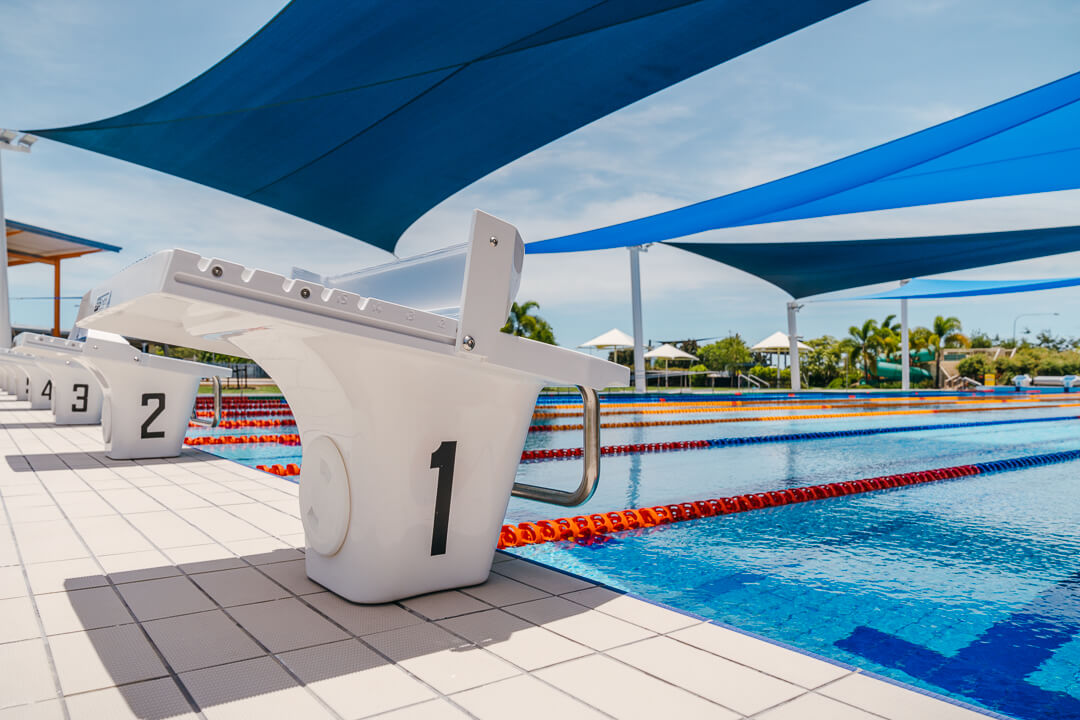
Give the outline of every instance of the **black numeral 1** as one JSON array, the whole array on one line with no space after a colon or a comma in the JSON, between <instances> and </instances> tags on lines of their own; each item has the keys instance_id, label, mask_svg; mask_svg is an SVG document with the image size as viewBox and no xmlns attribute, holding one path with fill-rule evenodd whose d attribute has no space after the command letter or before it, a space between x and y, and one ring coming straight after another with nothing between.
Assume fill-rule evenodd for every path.
<instances>
[{"instance_id":1,"label":"black numeral 1","mask_svg":"<svg viewBox=\"0 0 1080 720\"><path fill-rule=\"evenodd\" d=\"M72 404L71 409L74 412L87 412L88 384L73 384L73 390L76 395L75 399L77 402Z\"/></svg>"},{"instance_id":2,"label":"black numeral 1","mask_svg":"<svg viewBox=\"0 0 1080 720\"><path fill-rule=\"evenodd\" d=\"M157 407L146 419L141 426L141 439L148 439L165 438L165 432L160 430L152 431L149 428L154 421L165 409L165 393L144 393L141 398L141 405L145 407L152 401L157 402Z\"/></svg>"},{"instance_id":3,"label":"black numeral 1","mask_svg":"<svg viewBox=\"0 0 1080 720\"><path fill-rule=\"evenodd\" d=\"M431 456L430 468L438 470L436 500L435 505L431 551L432 556L445 554L449 519L456 450L456 441L444 441Z\"/></svg>"}]
</instances>

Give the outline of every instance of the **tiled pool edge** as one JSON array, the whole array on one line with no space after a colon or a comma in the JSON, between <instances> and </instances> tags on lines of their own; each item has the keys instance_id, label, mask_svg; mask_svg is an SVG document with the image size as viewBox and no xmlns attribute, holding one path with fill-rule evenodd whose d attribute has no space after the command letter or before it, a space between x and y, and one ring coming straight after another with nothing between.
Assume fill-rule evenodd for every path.
<instances>
[{"instance_id":1,"label":"tiled pool edge","mask_svg":"<svg viewBox=\"0 0 1080 720\"><path fill-rule=\"evenodd\" d=\"M531 558L517 555L509 550L496 550L496 554L500 554L601 587L617 594L629 597L647 604L689 617L706 624L714 625L750 638L806 656L921 695L998 720L1016 720L1012 717L926 689L915 686L848 663L830 658L748 630L703 616L635 593L611 586L598 580L563 569L547 565Z\"/></svg>"}]
</instances>

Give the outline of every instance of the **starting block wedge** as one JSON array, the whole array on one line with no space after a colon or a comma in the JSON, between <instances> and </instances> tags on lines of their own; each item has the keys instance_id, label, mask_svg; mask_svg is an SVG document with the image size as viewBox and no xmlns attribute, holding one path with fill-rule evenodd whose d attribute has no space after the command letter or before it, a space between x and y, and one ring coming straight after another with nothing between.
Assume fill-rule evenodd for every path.
<instances>
[{"instance_id":1,"label":"starting block wedge","mask_svg":"<svg viewBox=\"0 0 1080 720\"><path fill-rule=\"evenodd\" d=\"M15 347L21 352L34 357L37 363L50 377L43 392L50 397L55 420L58 425L93 425L101 422L103 394L100 383L80 361L85 343L53 336L33 333L22 333L15 338Z\"/></svg>"},{"instance_id":2,"label":"starting block wedge","mask_svg":"<svg viewBox=\"0 0 1080 720\"><path fill-rule=\"evenodd\" d=\"M628 383L629 369L579 352L502 333L524 256L524 244L514 226L478 211L474 216L457 319L411 307L178 250L162 251L128 268L90 294L80 326L252 358L265 369L283 391L298 423L303 453L299 500L307 544L306 566L309 577L353 602L377 603L486 581L538 392L548 384L579 385L592 410L587 426L597 433L594 389ZM587 443L586 474L577 493L518 485L519 494L564 504L582 503L592 493L599 470L599 434Z\"/></svg>"}]
</instances>

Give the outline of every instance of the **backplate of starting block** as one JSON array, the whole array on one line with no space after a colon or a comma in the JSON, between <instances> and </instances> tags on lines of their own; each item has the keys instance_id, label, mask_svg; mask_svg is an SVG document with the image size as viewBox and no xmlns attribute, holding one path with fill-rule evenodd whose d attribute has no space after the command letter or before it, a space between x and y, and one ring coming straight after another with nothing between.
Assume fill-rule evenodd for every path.
<instances>
[{"instance_id":1,"label":"backplate of starting block","mask_svg":"<svg viewBox=\"0 0 1080 720\"><path fill-rule=\"evenodd\" d=\"M524 258L524 245L514 226L478 211L474 216L458 319L178 250L160 252L128 268L88 295L81 326L250 358L264 368L282 390L296 418L303 450L299 506L307 541L306 566L309 577L349 600L372 604L486 581L538 392L548 383L596 389L629 382L629 369L575 351L501 333L512 299L512 288Z\"/></svg>"}]
</instances>

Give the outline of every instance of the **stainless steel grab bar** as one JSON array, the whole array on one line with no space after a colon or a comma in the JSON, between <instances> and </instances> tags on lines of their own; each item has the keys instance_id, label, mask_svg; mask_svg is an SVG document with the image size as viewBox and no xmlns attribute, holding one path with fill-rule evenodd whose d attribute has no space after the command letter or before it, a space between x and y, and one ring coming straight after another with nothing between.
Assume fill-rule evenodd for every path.
<instances>
[{"instance_id":1,"label":"stainless steel grab bar","mask_svg":"<svg viewBox=\"0 0 1080 720\"><path fill-rule=\"evenodd\" d=\"M597 393L594 389L577 386L583 402L583 470L580 484L575 491L564 491L523 483L513 483L512 496L563 506L576 506L587 502L597 490L600 468L600 405Z\"/></svg>"},{"instance_id":2,"label":"stainless steel grab bar","mask_svg":"<svg viewBox=\"0 0 1080 720\"><path fill-rule=\"evenodd\" d=\"M214 375L211 380L213 391L213 414L209 421L200 419L197 414L197 402L192 411L191 421L200 426L213 428L219 426L222 415L222 385L220 377Z\"/></svg>"}]
</instances>

